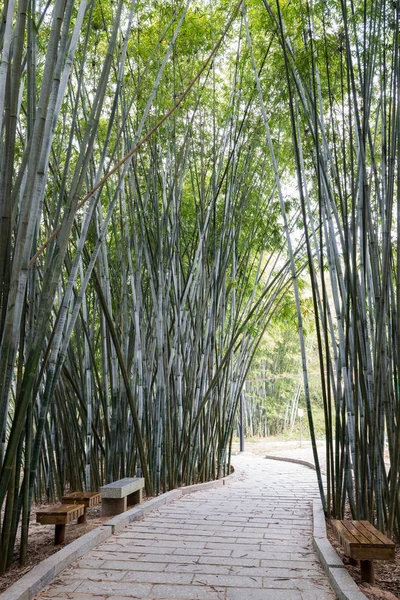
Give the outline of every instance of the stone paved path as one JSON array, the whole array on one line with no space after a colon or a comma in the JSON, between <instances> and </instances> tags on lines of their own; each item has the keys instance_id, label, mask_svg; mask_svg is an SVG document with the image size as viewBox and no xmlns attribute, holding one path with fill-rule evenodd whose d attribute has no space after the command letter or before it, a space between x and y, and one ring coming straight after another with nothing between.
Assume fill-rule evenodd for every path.
<instances>
[{"instance_id":1,"label":"stone paved path","mask_svg":"<svg viewBox=\"0 0 400 600\"><path fill-rule=\"evenodd\" d=\"M311 499L318 495L314 472L299 465L267 460L257 456L245 454L234 458L236 477L224 487L190 494L148 515L141 521L134 523L87 554L66 571L36 598L42 600L51 598L77 600L127 600L131 598L197 600L334 600L335 596L312 548L311 532L312 528Z\"/></svg>"},{"instance_id":2,"label":"stone paved path","mask_svg":"<svg viewBox=\"0 0 400 600\"><path fill-rule=\"evenodd\" d=\"M245 440L245 451L254 454L265 457L267 455L285 458L293 458L307 461L314 465L314 457L311 442L303 439L301 447L298 440L291 439L282 441L276 438L267 438L260 440ZM317 440L316 443L320 466L322 473L326 475L326 445L325 440ZM234 442L232 448L235 454L239 454L239 442Z\"/></svg>"}]
</instances>

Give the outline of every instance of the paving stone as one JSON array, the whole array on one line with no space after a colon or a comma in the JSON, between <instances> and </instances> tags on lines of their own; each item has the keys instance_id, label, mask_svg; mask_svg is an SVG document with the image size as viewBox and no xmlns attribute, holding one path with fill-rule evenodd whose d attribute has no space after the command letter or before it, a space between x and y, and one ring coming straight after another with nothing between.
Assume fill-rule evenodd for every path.
<instances>
[{"instance_id":1,"label":"paving stone","mask_svg":"<svg viewBox=\"0 0 400 600\"><path fill-rule=\"evenodd\" d=\"M151 571L155 571L159 572L164 570L168 564L166 562L162 563L150 562L128 561L117 561L111 560L104 563L103 567L108 570L118 570L127 571L132 570Z\"/></svg>"},{"instance_id":2,"label":"paving stone","mask_svg":"<svg viewBox=\"0 0 400 600\"><path fill-rule=\"evenodd\" d=\"M315 560L315 556L313 556L313 560L305 561L299 562L301 561L266 560L260 560L260 567L266 575L270 571L279 571L287 573L289 571L298 572L300 576L304 571L307 572L308 571L321 573L320 564ZM236 567L232 567L232 568L236 570Z\"/></svg>"},{"instance_id":3,"label":"paving stone","mask_svg":"<svg viewBox=\"0 0 400 600\"><path fill-rule=\"evenodd\" d=\"M230 568L230 572L234 575L246 576L253 577L264 577L265 575L265 568L257 567L250 567L234 566Z\"/></svg>"},{"instance_id":4,"label":"paving stone","mask_svg":"<svg viewBox=\"0 0 400 600\"><path fill-rule=\"evenodd\" d=\"M309 560L314 561L316 558L315 552L311 551L311 545L310 547L310 551L306 550L302 552L291 552L289 555L290 560L305 561L303 560L307 561Z\"/></svg>"},{"instance_id":5,"label":"paving stone","mask_svg":"<svg viewBox=\"0 0 400 600\"><path fill-rule=\"evenodd\" d=\"M324 580L316 578L312 579L291 578L285 577L280 578L272 577L265 577L263 580L263 587L269 589L294 589L305 592L308 591L318 591L325 592L330 590L330 586Z\"/></svg>"},{"instance_id":6,"label":"paving stone","mask_svg":"<svg viewBox=\"0 0 400 600\"><path fill-rule=\"evenodd\" d=\"M230 557L228 558L220 558L205 556L201 556L199 563L202 564L217 564L229 566L241 566L256 567L260 566L260 560L255 559L235 558Z\"/></svg>"},{"instance_id":7,"label":"paving stone","mask_svg":"<svg viewBox=\"0 0 400 600\"><path fill-rule=\"evenodd\" d=\"M216 543L212 541L206 543L205 548L209 549L220 550L224 550L224 549L230 552L234 552L237 548L237 544L233 543L228 544L226 543Z\"/></svg>"},{"instance_id":8,"label":"paving stone","mask_svg":"<svg viewBox=\"0 0 400 600\"><path fill-rule=\"evenodd\" d=\"M103 552L132 552L135 548L155 546L155 542L149 539L143 540L129 540L122 544L120 540L115 540L115 543L104 544L97 546L96 551L100 553Z\"/></svg>"},{"instance_id":9,"label":"paving stone","mask_svg":"<svg viewBox=\"0 0 400 600\"><path fill-rule=\"evenodd\" d=\"M75 579L95 581L117 581L123 579L126 573L123 571L100 569L74 568L76 569L67 569L63 574L66 578L71 579Z\"/></svg>"},{"instance_id":10,"label":"paving stone","mask_svg":"<svg viewBox=\"0 0 400 600\"><path fill-rule=\"evenodd\" d=\"M160 572L132 571L124 575L124 581L158 584L172 584L177 585L186 584L191 584L194 578L194 573L184 573Z\"/></svg>"},{"instance_id":11,"label":"paving stone","mask_svg":"<svg viewBox=\"0 0 400 600\"><path fill-rule=\"evenodd\" d=\"M82 568L96 568L94 569L100 568L105 561L105 558L101 557L102 558L88 558L85 556L75 565L77 569Z\"/></svg>"},{"instance_id":12,"label":"paving stone","mask_svg":"<svg viewBox=\"0 0 400 600\"><path fill-rule=\"evenodd\" d=\"M231 550L223 549L211 549L207 547L200 550L197 548L189 548L185 549L181 548L176 548L172 551L174 555L180 555L184 552L186 556L207 556L220 557L225 558L231 556L232 552ZM164 551L165 554L165 548Z\"/></svg>"},{"instance_id":13,"label":"paving stone","mask_svg":"<svg viewBox=\"0 0 400 600\"><path fill-rule=\"evenodd\" d=\"M279 544L279 548L288 552L303 551L312 551L312 546L311 541L303 542L305 541L299 541L295 543L293 540L289 540L279 539L279 535L271 539L263 539L260 548L267 551L277 547L278 542Z\"/></svg>"},{"instance_id":14,"label":"paving stone","mask_svg":"<svg viewBox=\"0 0 400 600\"><path fill-rule=\"evenodd\" d=\"M309 568L310 565L317 564L316 556L313 554L306 558L301 559L301 557L292 558L288 553L280 553L268 552L264 550L258 551L236 551L232 552L232 557L237 558L259 559L263 561L264 566L275 567L280 566L285 567L300 568Z\"/></svg>"},{"instance_id":15,"label":"paving stone","mask_svg":"<svg viewBox=\"0 0 400 600\"><path fill-rule=\"evenodd\" d=\"M107 552L108 555L113 554L114 557L121 556L121 560L127 560L136 559L140 555L146 555L144 554L153 555L160 555L165 554L167 550L166 547L160 547L156 545L150 546L141 546L133 544L122 548L117 551Z\"/></svg>"},{"instance_id":16,"label":"paving stone","mask_svg":"<svg viewBox=\"0 0 400 600\"><path fill-rule=\"evenodd\" d=\"M302 600L336 600L336 596L334 592L324 592L320 591L314 592L309 590L306 592L302 592Z\"/></svg>"},{"instance_id":17,"label":"paving stone","mask_svg":"<svg viewBox=\"0 0 400 600\"><path fill-rule=\"evenodd\" d=\"M155 585L152 590L151 594L151 598L169 599L178 600L224 600L225 596L225 591L223 590L212 589L207 586L197 586L193 585L189 586L180 585L176 586L170 585Z\"/></svg>"},{"instance_id":18,"label":"paving stone","mask_svg":"<svg viewBox=\"0 0 400 600\"><path fill-rule=\"evenodd\" d=\"M200 573L205 574L214 574L227 575L232 572L232 568L228 566L216 565L198 564L200 565L190 565L168 564L165 570L167 572L182 572L196 574Z\"/></svg>"},{"instance_id":19,"label":"paving stone","mask_svg":"<svg viewBox=\"0 0 400 600\"><path fill-rule=\"evenodd\" d=\"M199 561L200 555L193 556L170 554L166 555L165 553L162 555L149 555L145 554L137 556L137 562L147 562L162 563L166 562L170 563L191 564L195 564Z\"/></svg>"},{"instance_id":20,"label":"paving stone","mask_svg":"<svg viewBox=\"0 0 400 600\"><path fill-rule=\"evenodd\" d=\"M283 590L273 589L267 590L265 589L261 590L253 589L246 592L245 600L304 600L300 592L296 590ZM244 600L243 588L238 588L236 589L232 588L227 590L227 594L226 596L227 600Z\"/></svg>"},{"instance_id":21,"label":"paving stone","mask_svg":"<svg viewBox=\"0 0 400 600\"><path fill-rule=\"evenodd\" d=\"M199 574L194 577L193 584L196 585L218 586L231 587L254 588L263 588L262 577L248 576L239 576L231 575L227 576L223 575Z\"/></svg>"},{"instance_id":22,"label":"paving stone","mask_svg":"<svg viewBox=\"0 0 400 600\"><path fill-rule=\"evenodd\" d=\"M205 547L206 542L205 540L199 541L190 541L186 538L178 539L162 540L156 540L155 545L158 547L168 548L172 548L195 549L201 549Z\"/></svg>"},{"instance_id":23,"label":"paving stone","mask_svg":"<svg viewBox=\"0 0 400 600\"><path fill-rule=\"evenodd\" d=\"M70 580L58 578L60 579L57 579L41 593L40 597L47 598L54 596L57 596L60 592L65 594L75 592L76 590L82 582L81 580Z\"/></svg>"},{"instance_id":24,"label":"paving stone","mask_svg":"<svg viewBox=\"0 0 400 600\"><path fill-rule=\"evenodd\" d=\"M118 594L136 598L148 598L152 587L150 584L134 583L136 584L122 582L106 581L99 582L85 581L80 583L79 587L74 591L93 594L104 594L107 596Z\"/></svg>"},{"instance_id":25,"label":"paving stone","mask_svg":"<svg viewBox=\"0 0 400 600\"><path fill-rule=\"evenodd\" d=\"M266 567L262 563L260 568L263 568L265 577L278 578L287 579L291 579L295 580L316 578L323 576L323 571L319 568L315 568L303 569L277 568L272 568Z\"/></svg>"},{"instance_id":26,"label":"paving stone","mask_svg":"<svg viewBox=\"0 0 400 600\"><path fill-rule=\"evenodd\" d=\"M59 594L56 596L57 600L107 600L109 599L105 596L89 594L75 593L63 593Z\"/></svg>"},{"instance_id":27,"label":"paving stone","mask_svg":"<svg viewBox=\"0 0 400 600\"><path fill-rule=\"evenodd\" d=\"M241 545L242 544L251 544L253 545L260 542L258 542L254 541L254 531L249 532L247 531L242 531L240 532L235 532L235 536L236 540L240 540Z\"/></svg>"},{"instance_id":28,"label":"paving stone","mask_svg":"<svg viewBox=\"0 0 400 600\"><path fill-rule=\"evenodd\" d=\"M111 595L106 597L106 600L127 600L127 598L132 599L140 599L144 597L140 595L134 595L135 593L135 588L132 588L132 589L129 595ZM151 597L146 596L145 599L146 600Z\"/></svg>"}]
</instances>

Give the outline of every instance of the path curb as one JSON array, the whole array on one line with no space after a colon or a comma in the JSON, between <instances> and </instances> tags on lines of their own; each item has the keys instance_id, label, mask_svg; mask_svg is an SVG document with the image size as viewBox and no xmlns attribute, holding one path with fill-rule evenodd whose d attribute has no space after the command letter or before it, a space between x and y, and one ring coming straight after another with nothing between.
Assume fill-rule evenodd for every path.
<instances>
[{"instance_id":1,"label":"path curb","mask_svg":"<svg viewBox=\"0 0 400 600\"><path fill-rule=\"evenodd\" d=\"M369 600L361 591L350 575L326 536L326 528L325 517L320 500L314 499L313 504L313 545L318 557L325 572L328 577L330 584L340 600Z\"/></svg>"},{"instance_id":2,"label":"path curb","mask_svg":"<svg viewBox=\"0 0 400 600\"><path fill-rule=\"evenodd\" d=\"M115 517L101 526L96 528L72 542L37 565L30 571L7 589L0 596L0 600L31 600L62 571L93 548L112 535L120 531L131 522L141 519L146 514L187 494L223 486L235 477L235 472L225 477L217 480L184 487L169 491Z\"/></svg>"},{"instance_id":3,"label":"path curb","mask_svg":"<svg viewBox=\"0 0 400 600\"><path fill-rule=\"evenodd\" d=\"M308 461L301 459L272 455L266 455L263 457L269 460L274 460L286 462L303 465L315 471L316 469L314 464Z\"/></svg>"}]
</instances>

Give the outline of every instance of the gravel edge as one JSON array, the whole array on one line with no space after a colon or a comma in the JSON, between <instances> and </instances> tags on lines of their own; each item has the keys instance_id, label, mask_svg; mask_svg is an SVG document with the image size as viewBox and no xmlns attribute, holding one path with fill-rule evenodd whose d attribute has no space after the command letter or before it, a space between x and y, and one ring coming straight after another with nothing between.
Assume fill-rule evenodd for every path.
<instances>
[{"instance_id":1,"label":"gravel edge","mask_svg":"<svg viewBox=\"0 0 400 600\"><path fill-rule=\"evenodd\" d=\"M115 533L117 533L130 523L140 519L147 514L189 493L221 487L234 478L235 472L225 477L217 480L184 487L169 491L123 513L115 517L72 542L40 563L6 590L0 594L0 600L31 600L62 571L93 548Z\"/></svg>"}]
</instances>

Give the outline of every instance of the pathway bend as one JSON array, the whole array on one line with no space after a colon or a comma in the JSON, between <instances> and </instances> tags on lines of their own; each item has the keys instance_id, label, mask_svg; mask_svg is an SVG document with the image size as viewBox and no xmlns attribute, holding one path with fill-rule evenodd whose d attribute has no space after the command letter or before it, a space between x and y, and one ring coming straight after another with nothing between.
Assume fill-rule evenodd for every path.
<instances>
[{"instance_id":1,"label":"pathway bend","mask_svg":"<svg viewBox=\"0 0 400 600\"><path fill-rule=\"evenodd\" d=\"M147 515L143 520L133 523L92 550L66 570L37 596L37 600L61 599L82 600L176 599L181 600L336 600L312 547L312 499L319 496L315 472L297 464L271 461L247 453L233 458L236 476L223 487L189 494Z\"/></svg>"}]
</instances>

